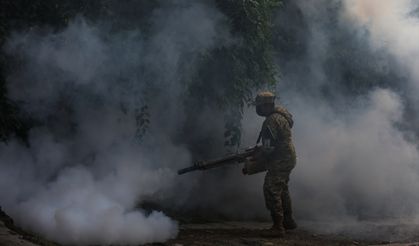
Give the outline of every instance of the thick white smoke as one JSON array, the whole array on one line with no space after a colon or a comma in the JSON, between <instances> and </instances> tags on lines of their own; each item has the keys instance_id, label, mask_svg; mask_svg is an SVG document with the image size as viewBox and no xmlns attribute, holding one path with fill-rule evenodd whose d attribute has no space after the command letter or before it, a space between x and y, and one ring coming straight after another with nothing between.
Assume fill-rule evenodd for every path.
<instances>
[{"instance_id":1,"label":"thick white smoke","mask_svg":"<svg viewBox=\"0 0 419 246\"><path fill-rule=\"evenodd\" d=\"M110 29L107 23L90 23L81 18L74 19L64 30L57 33L47 30L16 33L9 40L5 48L8 53L21 61L21 69L8 77L9 95L34 122L35 127L30 130L27 145L14 139L0 147L0 197L2 208L15 219L17 224L64 244L81 245L135 245L144 243L165 241L177 235L177 223L160 212L146 212L136 207L143 201L163 199L175 183L175 169L191 163L188 150L171 142L169 135L177 130L177 126L182 120L182 107L180 98L185 91L181 81L189 75L185 71L193 72L195 59L201 54L219 45L225 45L229 42L228 29L223 25L225 18L214 8L198 2L186 4L169 4L156 10L151 19L153 32L146 37L139 30L117 31ZM146 102L152 106L150 137L139 146L137 134L139 113ZM188 64L188 69L180 69L183 64Z\"/></svg>"},{"instance_id":2,"label":"thick white smoke","mask_svg":"<svg viewBox=\"0 0 419 246\"><path fill-rule=\"evenodd\" d=\"M298 148L298 166L295 172L293 189L295 197L297 210L303 218L316 220L353 219L358 220L396 218L418 215L417 202L419 202L419 196L416 191L419 187L419 174L417 164L419 160L419 154L415 145L405 140L404 135L396 126L401 119L403 108L400 98L389 90L378 89L373 91L357 105L353 105L352 109L347 110L343 116L338 114L326 105L307 106L307 101L293 101L296 120L295 137Z\"/></svg>"},{"instance_id":3,"label":"thick white smoke","mask_svg":"<svg viewBox=\"0 0 419 246\"><path fill-rule=\"evenodd\" d=\"M18 143L13 142L1 147L2 165L1 186L10 188L2 190L2 202L5 208L20 225L40 233L51 239L67 244L89 245L98 243L106 245L113 244L134 244L158 241L163 241L176 235L178 225L160 212L156 212L146 215L141 211L134 209L137 202L147 195L154 195L172 180L174 174L170 170L147 167L145 155L132 146L114 142L119 145L115 147L109 146L105 149L97 150L95 164L91 166L78 160L69 147L72 143L57 141L46 132L32 132L30 145L36 147L30 150ZM84 145L80 141L73 144ZM52 177L50 172L56 172Z\"/></svg>"},{"instance_id":4,"label":"thick white smoke","mask_svg":"<svg viewBox=\"0 0 419 246\"><path fill-rule=\"evenodd\" d=\"M136 30L117 32L104 23L89 23L81 18L75 20L63 31L56 33L45 30L14 34L5 48L9 54L20 58L22 69L8 77L9 94L34 121L35 126L29 133L29 147L15 139L0 147L0 204L21 225L65 244L133 244L164 241L176 235L177 224L160 212L147 212L135 207L144 200L163 201L178 206L198 206L235 218L268 218L262 195L263 175L244 177L238 167L177 178L173 170L191 163L188 150L172 142L172 138L184 121L182 98L186 94L184 80L194 69L194 64L200 54L231 42L225 18L213 7L196 2L188 4L163 6L152 14L151 32L146 35ZM292 175L290 184L296 216L300 222L307 220L340 222L345 221L359 222L377 218L417 218L419 198L419 156L416 145L406 140L406 132L400 131L399 124L404 118L405 101L402 95L390 89L371 88L368 93L352 96L350 105L335 107L342 102L322 97L323 85L339 86L340 80L328 77L331 69L325 66L333 42L322 11L339 11L338 22L355 29L368 49L388 52L398 60L401 68L409 72L411 84L404 87L411 97L417 92L417 54L419 49L414 41L418 24L407 13L413 9L410 1L296 1L307 21L306 48L303 56L290 61L283 74L278 93L295 118L294 135L298 158L297 166ZM262 120L251 109L246 112L243 123L244 147L255 143ZM150 132L139 147L136 136L138 112L146 102L152 108ZM203 122L200 134L214 134L214 128L222 129L222 124L215 119L219 116L213 112L197 114L196 121ZM303 81L311 94L292 86ZM318 5L337 4L342 7L331 10ZM193 187L199 181L202 186Z\"/></svg>"},{"instance_id":5,"label":"thick white smoke","mask_svg":"<svg viewBox=\"0 0 419 246\"><path fill-rule=\"evenodd\" d=\"M380 49L393 55L397 58L401 65L407 68L411 75L415 77L416 90L419 89L418 81L419 75L417 70L419 59L419 46L417 41L419 37L419 20L416 12L418 7L417 2L408 0L393 1L389 0L379 1L380 0L364 1L359 0L351 1L344 1L344 10L343 17L354 24L358 26L359 30L368 30L368 38L370 42L371 48Z\"/></svg>"},{"instance_id":6,"label":"thick white smoke","mask_svg":"<svg viewBox=\"0 0 419 246\"><path fill-rule=\"evenodd\" d=\"M341 228L337 225L355 224L358 229L357 236L374 237L397 239L398 235L368 234L364 226L370 222L396 219L401 223L418 218L419 188L419 154L417 144L408 140L406 129L402 130L400 126L406 118L405 104L408 99L415 102L413 95L417 95L417 82L418 46L417 39L419 23L410 13L415 9L411 1L320 1L296 1L306 24L306 49L302 56L284 62L286 69L283 75L283 81L278 90L281 100L288 107L295 118L294 136L297 152L297 166L292 175L290 185L296 215L300 222L314 230L341 230L347 233L355 228ZM393 90L383 81L372 81L377 85L383 84L386 89L371 87L367 93L353 94L342 92L342 85L345 81L339 65L326 63L333 56L332 52L342 52L335 48L336 36L333 32L344 28L358 36L349 37L363 45L363 49L375 54L379 52L384 53L380 62L387 64L385 59L397 59L399 66L392 69L408 73L409 77L404 81L399 81L398 90ZM358 60L377 62L366 54L363 58L355 55L346 57L348 65ZM359 44L346 39L339 41L347 43L337 47L348 49ZM322 227L318 223L328 221L329 227ZM314 225L303 222L308 220L318 222ZM318 5L327 5L331 7L318 9ZM382 69L382 74L387 74L388 69ZM332 89L325 95L324 88ZM307 86L296 87L300 83ZM362 66L358 72L364 72ZM361 81L353 81L361 85ZM303 88L310 88L308 92Z\"/></svg>"}]
</instances>

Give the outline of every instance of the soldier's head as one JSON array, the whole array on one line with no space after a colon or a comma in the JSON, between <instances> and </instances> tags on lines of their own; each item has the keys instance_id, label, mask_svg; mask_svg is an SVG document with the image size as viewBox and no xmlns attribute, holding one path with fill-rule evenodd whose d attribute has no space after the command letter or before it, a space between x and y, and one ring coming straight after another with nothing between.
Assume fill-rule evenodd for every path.
<instances>
[{"instance_id":1,"label":"soldier's head","mask_svg":"<svg viewBox=\"0 0 419 246\"><path fill-rule=\"evenodd\" d=\"M275 107L275 96L272 92L266 91L265 91L257 94L255 101L256 108L256 112L259 116L263 116L264 117L268 116L274 111Z\"/></svg>"}]
</instances>

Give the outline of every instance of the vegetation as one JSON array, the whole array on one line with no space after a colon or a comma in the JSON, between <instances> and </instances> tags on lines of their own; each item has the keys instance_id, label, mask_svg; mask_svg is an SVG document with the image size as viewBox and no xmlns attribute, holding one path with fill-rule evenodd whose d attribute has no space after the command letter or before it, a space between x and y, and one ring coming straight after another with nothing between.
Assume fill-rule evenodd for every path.
<instances>
[{"instance_id":1,"label":"vegetation","mask_svg":"<svg viewBox=\"0 0 419 246\"><path fill-rule=\"evenodd\" d=\"M273 87L275 84L275 78L276 72L273 64L272 33L272 14L276 7L280 6L280 1L276 0L263 0L255 1L253 0L241 1L230 0L226 1L219 0L217 3L219 8L224 14L230 18L233 33L240 38L240 42L236 45L227 49L222 49L215 51L212 59L208 59L207 63L204 67L207 71L206 76L203 77L201 86L212 85L217 86L216 81L223 83L223 88L215 88L211 97L215 98L220 105L226 108L226 130L225 134L226 140L225 144L229 146L236 146L240 144L240 134L241 130L240 123L242 116L244 106L252 100L252 91L256 89ZM213 71L206 69L213 66ZM216 78L221 75L224 78ZM222 93L218 95L213 95L217 93Z\"/></svg>"},{"instance_id":2,"label":"vegetation","mask_svg":"<svg viewBox=\"0 0 419 246\"><path fill-rule=\"evenodd\" d=\"M251 99L253 90L257 88L273 86L275 82L275 71L272 60L271 23L271 16L274 9L280 5L280 0L215 0L216 7L228 17L233 35L237 38L238 42L228 47L223 47L201 56L198 71L188 85L189 95L184 103L190 105L196 105L194 102L216 108L225 112L225 144L229 146L238 146L240 142L240 123L244 107ZM158 8L163 2L158 0L144 1L93 0L89 1L77 0L8 0L0 2L0 45L3 45L11 32L46 26L58 31L66 26L73 17L80 15L92 20L101 19L111 20L114 28L139 28L147 34L148 18L153 9ZM28 119L22 119L16 106L7 99L7 93L5 82L7 75L11 70L16 69L12 64L13 59L5 54L0 52L0 138L5 140L12 134L20 134L23 138L29 126ZM149 123L147 117L150 116L146 105L138 111L137 123L138 127L137 136L143 136ZM190 115L191 121L194 115Z\"/></svg>"}]
</instances>

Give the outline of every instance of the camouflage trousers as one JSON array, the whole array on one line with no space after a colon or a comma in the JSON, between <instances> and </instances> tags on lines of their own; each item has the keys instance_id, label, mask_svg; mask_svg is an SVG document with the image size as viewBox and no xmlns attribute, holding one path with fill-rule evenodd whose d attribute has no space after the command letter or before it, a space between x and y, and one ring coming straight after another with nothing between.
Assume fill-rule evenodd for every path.
<instances>
[{"instance_id":1,"label":"camouflage trousers","mask_svg":"<svg viewBox=\"0 0 419 246\"><path fill-rule=\"evenodd\" d=\"M279 174L274 172L268 171L268 173L266 174L263 188L266 206L270 213L275 227L283 227L284 218L287 219L292 219L292 209L291 200L288 188L289 177L290 173L281 173Z\"/></svg>"}]
</instances>

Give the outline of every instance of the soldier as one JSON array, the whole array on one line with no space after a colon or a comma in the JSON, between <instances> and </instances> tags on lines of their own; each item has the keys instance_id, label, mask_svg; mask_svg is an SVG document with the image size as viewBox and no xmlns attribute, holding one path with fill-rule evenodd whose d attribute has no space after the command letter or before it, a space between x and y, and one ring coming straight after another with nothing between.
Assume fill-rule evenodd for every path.
<instances>
[{"instance_id":1,"label":"soldier","mask_svg":"<svg viewBox=\"0 0 419 246\"><path fill-rule=\"evenodd\" d=\"M259 116L266 117L264 122L258 140L258 144L262 139L262 144L259 151L245 161L245 165L243 169L243 173L249 175L263 171L267 171L263 188L266 206L270 213L273 221L273 225L271 229L266 232L270 235L281 237L285 235L285 229L291 230L296 228L297 226L292 217L292 212L291 201L288 188L289 177L292 170L296 164L296 156L292 138L291 129L293 125L292 115L283 107L275 107L275 97L273 93L269 92L260 92L256 98L256 111Z\"/></svg>"}]
</instances>

